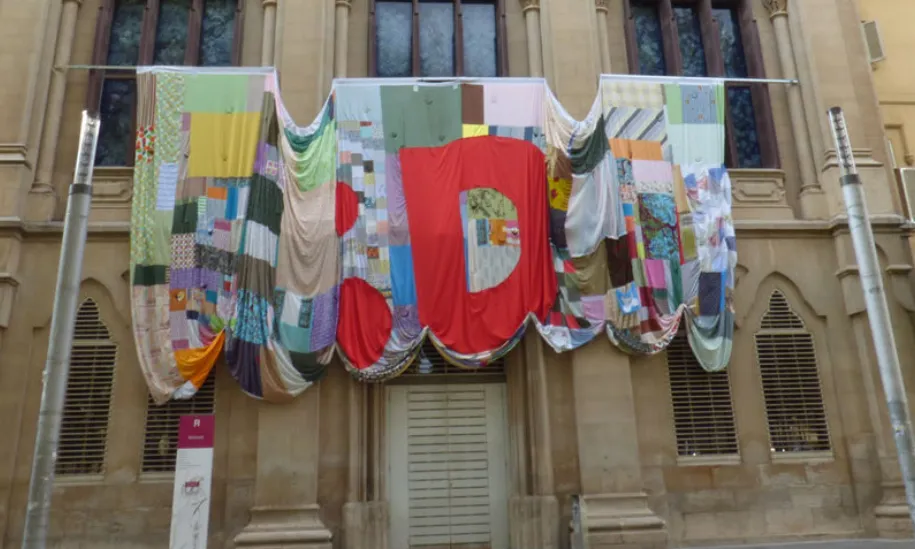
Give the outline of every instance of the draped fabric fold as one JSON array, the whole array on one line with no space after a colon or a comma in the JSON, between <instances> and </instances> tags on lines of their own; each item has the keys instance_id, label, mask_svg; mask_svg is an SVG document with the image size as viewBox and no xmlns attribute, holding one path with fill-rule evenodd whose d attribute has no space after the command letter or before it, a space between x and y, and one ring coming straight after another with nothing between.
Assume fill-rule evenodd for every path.
<instances>
[{"instance_id":1,"label":"draped fabric fold","mask_svg":"<svg viewBox=\"0 0 915 549\"><path fill-rule=\"evenodd\" d=\"M399 375L417 356L426 336L453 365L479 368L511 351L531 323L557 353L578 348L603 332L621 350L639 355L662 351L682 326L702 367L714 372L729 362L733 332L732 293L736 253L728 175L724 165L724 85L719 81L691 84L601 78L600 92L584 121L573 120L542 80L485 79L472 83L409 83L340 80L312 125L297 127L279 97L276 73L259 69L152 68L138 70L137 145L131 239L132 315L141 367L155 402L191 396L209 374L224 348L229 370L248 395L276 402L296 396L324 376L336 349L346 369L361 381L383 381Z\"/></svg>"}]
</instances>

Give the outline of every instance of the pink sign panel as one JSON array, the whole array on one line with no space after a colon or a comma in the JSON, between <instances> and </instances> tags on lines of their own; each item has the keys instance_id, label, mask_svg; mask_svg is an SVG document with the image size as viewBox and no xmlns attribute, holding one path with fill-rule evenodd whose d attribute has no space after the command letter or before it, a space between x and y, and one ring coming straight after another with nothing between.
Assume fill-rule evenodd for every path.
<instances>
[{"instance_id":1,"label":"pink sign panel","mask_svg":"<svg viewBox=\"0 0 915 549\"><path fill-rule=\"evenodd\" d=\"M180 417L179 430L178 449L213 448L213 444L215 427L215 419L213 415L184 415Z\"/></svg>"}]
</instances>

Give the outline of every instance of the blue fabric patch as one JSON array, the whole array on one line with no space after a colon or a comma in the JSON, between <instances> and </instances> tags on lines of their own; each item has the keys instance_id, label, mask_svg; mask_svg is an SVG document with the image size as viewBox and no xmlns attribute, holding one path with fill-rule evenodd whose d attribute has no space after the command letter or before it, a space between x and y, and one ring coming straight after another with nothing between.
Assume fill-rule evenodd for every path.
<instances>
[{"instance_id":1,"label":"blue fabric patch","mask_svg":"<svg viewBox=\"0 0 915 549\"><path fill-rule=\"evenodd\" d=\"M227 189L227 194L225 215L225 219L230 220L238 219L237 205L238 207L238 191L237 187L231 187Z\"/></svg>"},{"instance_id":2,"label":"blue fabric patch","mask_svg":"<svg viewBox=\"0 0 915 549\"><path fill-rule=\"evenodd\" d=\"M717 124L717 107L715 101L715 87L707 85L681 85L681 91L683 115L683 122L686 124Z\"/></svg>"},{"instance_id":3,"label":"blue fabric patch","mask_svg":"<svg viewBox=\"0 0 915 549\"><path fill-rule=\"evenodd\" d=\"M287 349L292 352L304 353L311 352L310 345L312 327L293 326L282 322L277 322L280 343Z\"/></svg>"},{"instance_id":4,"label":"blue fabric patch","mask_svg":"<svg viewBox=\"0 0 915 549\"><path fill-rule=\"evenodd\" d=\"M417 301L412 252L411 245L389 246L392 287L392 297L394 306L416 305Z\"/></svg>"}]
</instances>

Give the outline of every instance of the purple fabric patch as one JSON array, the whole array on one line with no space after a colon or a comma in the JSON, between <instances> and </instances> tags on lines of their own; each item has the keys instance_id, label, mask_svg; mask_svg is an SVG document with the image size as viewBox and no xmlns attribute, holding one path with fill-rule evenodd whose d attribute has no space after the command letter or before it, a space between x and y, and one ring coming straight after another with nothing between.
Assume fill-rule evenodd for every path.
<instances>
[{"instance_id":1,"label":"purple fabric patch","mask_svg":"<svg viewBox=\"0 0 915 549\"><path fill-rule=\"evenodd\" d=\"M169 314L169 319L170 339L175 340L188 339L188 321L186 313L183 309L182 311L171 311Z\"/></svg>"},{"instance_id":2,"label":"purple fabric patch","mask_svg":"<svg viewBox=\"0 0 915 549\"><path fill-rule=\"evenodd\" d=\"M402 173L399 155L395 154L388 154L385 158L385 181L387 198L389 245L393 246L410 245L409 228L405 198L403 190Z\"/></svg>"},{"instance_id":3,"label":"purple fabric patch","mask_svg":"<svg viewBox=\"0 0 915 549\"><path fill-rule=\"evenodd\" d=\"M200 269L196 268L189 269L170 269L170 289L178 289L197 288L201 279Z\"/></svg>"},{"instance_id":4,"label":"purple fabric patch","mask_svg":"<svg viewBox=\"0 0 915 549\"><path fill-rule=\"evenodd\" d=\"M311 330L311 351L319 351L333 345L336 335L336 331L338 303L338 295L339 287L335 286L333 289L326 293L320 294L314 298L313 303Z\"/></svg>"},{"instance_id":5,"label":"purple fabric patch","mask_svg":"<svg viewBox=\"0 0 915 549\"><path fill-rule=\"evenodd\" d=\"M225 275L222 273L206 269L200 269L200 287L204 288L208 290L216 291L222 288Z\"/></svg>"},{"instance_id":6,"label":"purple fabric patch","mask_svg":"<svg viewBox=\"0 0 915 549\"><path fill-rule=\"evenodd\" d=\"M260 345L233 338L229 338L225 347L226 358L229 369L233 377L240 385L243 391L252 396L260 398L264 395L259 371Z\"/></svg>"},{"instance_id":7,"label":"purple fabric patch","mask_svg":"<svg viewBox=\"0 0 915 549\"><path fill-rule=\"evenodd\" d=\"M419 337L422 329L418 316L418 309L414 303L409 305L397 305L393 307L393 330L405 339L413 340Z\"/></svg>"},{"instance_id":8,"label":"purple fabric patch","mask_svg":"<svg viewBox=\"0 0 915 549\"><path fill-rule=\"evenodd\" d=\"M268 145L264 142L259 142L256 155L254 167L254 173L264 174L266 170L266 165L269 158Z\"/></svg>"}]
</instances>

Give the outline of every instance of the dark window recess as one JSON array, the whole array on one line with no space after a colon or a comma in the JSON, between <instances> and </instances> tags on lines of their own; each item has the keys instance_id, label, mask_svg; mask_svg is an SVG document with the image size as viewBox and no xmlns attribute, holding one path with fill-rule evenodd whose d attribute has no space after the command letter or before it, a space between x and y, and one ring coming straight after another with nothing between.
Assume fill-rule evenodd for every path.
<instances>
[{"instance_id":1,"label":"dark window recess","mask_svg":"<svg viewBox=\"0 0 915 549\"><path fill-rule=\"evenodd\" d=\"M90 73L87 109L98 109L102 121L95 161L101 167L132 167L134 160L136 98L134 65L230 66L238 64L243 0L102 0L97 23L93 61L94 65L123 66L124 70L95 70Z\"/></svg>"},{"instance_id":2,"label":"dark window recess","mask_svg":"<svg viewBox=\"0 0 915 549\"><path fill-rule=\"evenodd\" d=\"M737 78L765 78L759 40L750 0L627 0L625 4L626 14L626 33L630 72L649 75L722 76ZM779 164L777 147L767 87L763 84L727 83L726 162L731 168L777 168Z\"/></svg>"},{"instance_id":3,"label":"dark window recess","mask_svg":"<svg viewBox=\"0 0 915 549\"><path fill-rule=\"evenodd\" d=\"M370 0L370 23L372 30L369 55L371 75L379 77L443 77L462 76L492 77L508 74L505 35L505 16L503 0Z\"/></svg>"},{"instance_id":4,"label":"dark window recess","mask_svg":"<svg viewBox=\"0 0 915 549\"><path fill-rule=\"evenodd\" d=\"M215 378L212 372L208 378L192 398L185 400L170 400L165 405L157 406L148 395L142 466L142 473L170 473L174 471L177 452L179 422L182 415L202 415L213 414L215 409Z\"/></svg>"}]
</instances>

